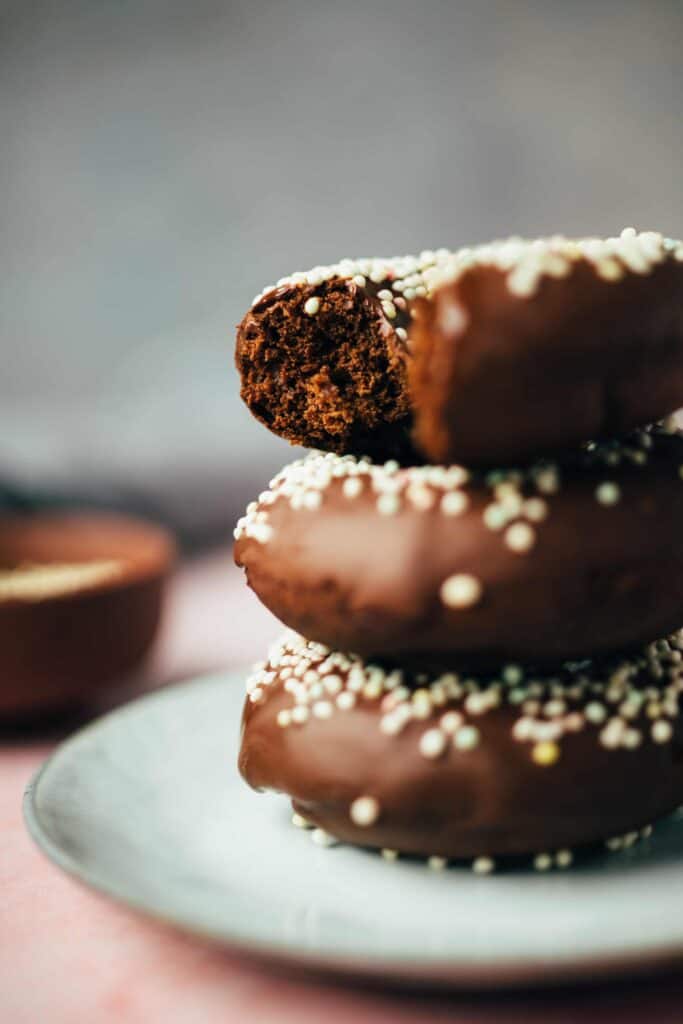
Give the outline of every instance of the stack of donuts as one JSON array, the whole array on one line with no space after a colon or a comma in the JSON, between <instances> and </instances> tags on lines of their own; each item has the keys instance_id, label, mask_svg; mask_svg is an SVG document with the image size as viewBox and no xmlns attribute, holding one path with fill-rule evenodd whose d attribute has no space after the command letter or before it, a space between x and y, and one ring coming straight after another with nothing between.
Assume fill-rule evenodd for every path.
<instances>
[{"instance_id":1,"label":"stack of donuts","mask_svg":"<svg viewBox=\"0 0 683 1024\"><path fill-rule=\"evenodd\" d=\"M437 868L462 859L484 874L500 859L530 857L538 870L569 865L577 848L629 846L683 801L683 439L671 415L683 404L683 244L656 233L626 230L614 238L507 240L456 251L423 252L419 257L349 260L286 277L257 297L237 330L237 361L245 403L262 423L293 443L315 449L281 470L236 524L235 556L257 596L290 630L248 678L239 767L251 787L279 791L291 797L295 822L312 827L320 844L339 840L381 850L385 858L417 854Z\"/></svg>"}]
</instances>

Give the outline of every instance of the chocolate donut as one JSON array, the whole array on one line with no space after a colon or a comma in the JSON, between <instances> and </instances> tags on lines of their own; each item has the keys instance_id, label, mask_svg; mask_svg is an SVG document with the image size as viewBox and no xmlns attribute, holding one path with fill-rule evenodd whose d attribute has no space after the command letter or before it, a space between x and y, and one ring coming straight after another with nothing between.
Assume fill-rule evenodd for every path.
<instances>
[{"instance_id":1,"label":"chocolate donut","mask_svg":"<svg viewBox=\"0 0 683 1024\"><path fill-rule=\"evenodd\" d=\"M286 624L313 640L389 662L439 665L456 655L461 664L476 666L511 659L539 664L590 653L627 649L677 629L683 620L683 436L660 424L618 441L587 445L562 464L539 462L523 469L470 473L461 466L400 468L395 462L377 466L368 460L315 453L284 468L236 526L235 557L260 600Z\"/></svg>"},{"instance_id":2,"label":"chocolate donut","mask_svg":"<svg viewBox=\"0 0 683 1024\"><path fill-rule=\"evenodd\" d=\"M493 676L474 678L452 671L435 676L383 669L292 634L276 647L248 680L239 769L252 788L277 790L291 796L295 811L333 837L359 845L439 858L499 857L569 849L637 830L675 808L683 799L683 728L679 709L683 686L683 631L643 649L630 658L567 663L548 677L509 664Z\"/></svg>"},{"instance_id":3,"label":"chocolate donut","mask_svg":"<svg viewBox=\"0 0 683 1024\"><path fill-rule=\"evenodd\" d=\"M456 252L445 250L389 259L348 260L288 277L258 296L238 328L236 354L243 399L258 419L290 442L343 454L366 454L378 459L449 461L489 464L548 453L604 433L618 433L669 414L683 403L683 245L654 232L624 231L619 238L570 240L559 236L531 241L512 239Z\"/></svg>"},{"instance_id":4,"label":"chocolate donut","mask_svg":"<svg viewBox=\"0 0 683 1024\"><path fill-rule=\"evenodd\" d=\"M560 238L532 244L513 241L472 253L471 261L459 255L437 270L432 281L439 281L429 301L423 300L415 310L411 336L410 387L415 416L415 443L429 460L494 463L551 452L596 436L616 435L675 411L683 402L683 244L665 242L660 235L626 230L619 239L573 243Z\"/></svg>"}]
</instances>

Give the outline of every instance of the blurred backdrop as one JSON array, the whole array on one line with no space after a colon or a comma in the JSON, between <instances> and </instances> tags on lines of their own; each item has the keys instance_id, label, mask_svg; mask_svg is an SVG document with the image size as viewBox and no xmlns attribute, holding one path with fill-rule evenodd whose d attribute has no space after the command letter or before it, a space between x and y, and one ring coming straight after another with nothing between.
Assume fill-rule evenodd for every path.
<instances>
[{"instance_id":1,"label":"blurred backdrop","mask_svg":"<svg viewBox=\"0 0 683 1024\"><path fill-rule=\"evenodd\" d=\"M510 233L610 233L630 223L683 235L682 187L683 5L679 0L513 0L223 0L48 0L0 3L0 492L14 505L46 496L88 498L162 516L194 543L227 535L233 517L291 451L249 418L239 401L232 357L234 327L258 290L287 272L350 255L383 255L465 243Z\"/></svg>"}]
</instances>

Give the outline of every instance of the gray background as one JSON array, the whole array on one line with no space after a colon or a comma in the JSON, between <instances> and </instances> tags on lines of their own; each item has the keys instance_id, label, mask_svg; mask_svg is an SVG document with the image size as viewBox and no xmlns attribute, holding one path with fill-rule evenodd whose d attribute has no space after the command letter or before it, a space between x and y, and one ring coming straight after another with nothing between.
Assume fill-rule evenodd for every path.
<instances>
[{"instance_id":1,"label":"gray background","mask_svg":"<svg viewBox=\"0 0 683 1024\"><path fill-rule=\"evenodd\" d=\"M348 255L390 254L474 241L513 232L611 233L628 223L682 235L683 2L317 0L229 2L90 2L0 3L0 479L18 489L92 495L162 512L195 538L223 532L240 506L291 450L250 420L240 405L231 363L233 330L256 290L285 273Z\"/></svg>"}]
</instances>

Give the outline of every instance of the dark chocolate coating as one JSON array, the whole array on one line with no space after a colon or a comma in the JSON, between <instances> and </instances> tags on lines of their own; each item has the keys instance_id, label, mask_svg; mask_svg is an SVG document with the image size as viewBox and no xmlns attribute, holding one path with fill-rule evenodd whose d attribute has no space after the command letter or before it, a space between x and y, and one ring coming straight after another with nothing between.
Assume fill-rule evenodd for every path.
<instances>
[{"instance_id":1,"label":"dark chocolate coating","mask_svg":"<svg viewBox=\"0 0 683 1024\"><path fill-rule=\"evenodd\" d=\"M566 278L543 277L531 297L519 297L508 290L506 273L493 266L474 266L453 283L437 289L429 301L422 300L415 311L411 332L410 389L415 421L415 442L428 461L497 464L560 449L592 437L620 434L636 426L666 416L683 404L683 263L669 258L646 274L627 273L618 282L603 281L587 261L578 262Z\"/></svg>"},{"instance_id":2,"label":"dark chocolate coating","mask_svg":"<svg viewBox=\"0 0 683 1024\"><path fill-rule=\"evenodd\" d=\"M10 568L27 564L85 563L102 559L121 560L121 573L79 590L37 599L0 599L0 715L10 718L54 711L86 702L110 683L121 680L138 667L152 645L160 620L164 583L174 556L174 543L165 529L133 519L89 513L85 514L41 514L33 517L0 519L0 565Z\"/></svg>"},{"instance_id":3,"label":"dark chocolate coating","mask_svg":"<svg viewBox=\"0 0 683 1024\"><path fill-rule=\"evenodd\" d=\"M258 703L246 702L239 767L244 778L253 788L279 791L292 797L294 808L311 822L342 840L364 846L452 858L516 855L581 846L634 830L673 810L683 799L683 732L679 715L674 721L671 741L656 744L650 737L651 722L642 714L630 723L643 733L636 749L608 749L599 739L602 727L585 722L578 731L565 734L558 745L559 757L553 764L538 764L533 757L533 745L513 738L512 727L522 712L508 703L468 719L480 729L481 738L475 749L459 750L450 741L441 757L427 759L419 750L419 737L452 708L462 709L462 701L449 700L424 720L410 721L397 736L380 731L380 703L360 698L352 710L337 710L324 720L311 715L306 723L282 728L277 721L278 712L295 704L277 674ZM362 828L351 819L350 807L359 796L372 796L380 807L376 821ZM589 701L604 700L603 690L571 702L572 709L581 711Z\"/></svg>"},{"instance_id":4,"label":"dark chocolate coating","mask_svg":"<svg viewBox=\"0 0 683 1024\"><path fill-rule=\"evenodd\" d=\"M525 553L509 549L504 531L485 526L484 509L494 501L492 487L476 476L460 488L469 505L461 515L447 517L440 508L445 490L427 483L418 488L434 501L430 508L417 508L406 496L419 471L401 471L400 511L392 515L378 514L378 495L368 475L362 475L363 491L353 499L344 495L345 477L334 477L322 491L319 508L295 508L277 489L256 504L271 531L265 543L238 529L234 555L258 597L282 622L308 637L339 649L399 662L438 663L454 655L470 664L511 660L536 663L631 647L677 629L683 619L683 484L678 471L683 462L683 439L679 436L657 436L642 466L623 461L617 466L562 465L558 493L542 495L549 511L544 521L531 524L536 543ZM439 595L443 581L454 574L469 574L482 584L482 598L470 607L447 607ZM603 482L617 483L620 499L611 506L600 505L595 493ZM344 462L330 464L343 472Z\"/></svg>"}]
</instances>

